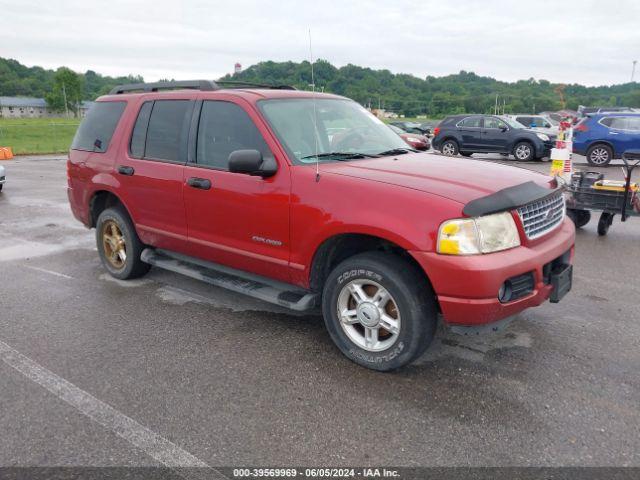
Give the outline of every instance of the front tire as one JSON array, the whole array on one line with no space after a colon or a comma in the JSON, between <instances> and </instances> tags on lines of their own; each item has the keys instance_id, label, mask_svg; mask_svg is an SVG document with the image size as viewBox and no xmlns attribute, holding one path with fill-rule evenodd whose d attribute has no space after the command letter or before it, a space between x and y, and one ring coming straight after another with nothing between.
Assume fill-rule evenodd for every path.
<instances>
[{"instance_id":1,"label":"front tire","mask_svg":"<svg viewBox=\"0 0 640 480\"><path fill-rule=\"evenodd\" d=\"M112 207L104 210L99 216L96 223L96 236L97 248L103 265L112 277L123 280L136 278L144 275L149 271L150 265L139 259L145 246L139 239L132 222L124 209L120 207Z\"/></svg>"},{"instance_id":2,"label":"front tire","mask_svg":"<svg viewBox=\"0 0 640 480\"><path fill-rule=\"evenodd\" d=\"M535 156L535 152L532 144L528 142L523 141L518 143L515 145L512 153L517 161L526 162L533 160Z\"/></svg>"},{"instance_id":3,"label":"front tire","mask_svg":"<svg viewBox=\"0 0 640 480\"><path fill-rule=\"evenodd\" d=\"M435 296L423 273L411 263L397 256L374 251L353 256L340 264L331 272L324 286L322 303L324 321L331 338L343 354L359 365L379 371L390 371L406 365L420 356L432 341L437 325L437 314Z\"/></svg>"},{"instance_id":4,"label":"front tire","mask_svg":"<svg viewBox=\"0 0 640 480\"><path fill-rule=\"evenodd\" d=\"M441 149L441 151L443 155L450 156L454 156L458 155L459 151L459 147L457 142L454 140L447 140L442 144Z\"/></svg>"},{"instance_id":5,"label":"front tire","mask_svg":"<svg viewBox=\"0 0 640 480\"><path fill-rule=\"evenodd\" d=\"M611 162L613 155L613 150L608 146L603 144L599 144L590 147L587 152L586 157L589 164L595 166L607 166Z\"/></svg>"}]
</instances>

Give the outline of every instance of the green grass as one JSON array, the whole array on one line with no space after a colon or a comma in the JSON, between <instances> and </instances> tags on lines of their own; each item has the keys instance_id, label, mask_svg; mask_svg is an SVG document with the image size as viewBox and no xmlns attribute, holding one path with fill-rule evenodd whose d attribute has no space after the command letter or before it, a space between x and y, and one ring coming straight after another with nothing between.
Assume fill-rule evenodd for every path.
<instances>
[{"instance_id":1,"label":"green grass","mask_svg":"<svg viewBox=\"0 0 640 480\"><path fill-rule=\"evenodd\" d=\"M0 147L11 147L14 154L31 154L64 153L68 151L75 132L80 122L79 119L55 118L0 118Z\"/></svg>"}]
</instances>

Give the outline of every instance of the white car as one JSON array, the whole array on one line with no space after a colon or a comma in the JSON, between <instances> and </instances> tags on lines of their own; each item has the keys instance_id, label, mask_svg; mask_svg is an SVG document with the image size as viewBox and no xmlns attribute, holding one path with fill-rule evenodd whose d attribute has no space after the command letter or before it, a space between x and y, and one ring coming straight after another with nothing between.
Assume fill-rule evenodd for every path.
<instances>
[{"instance_id":1,"label":"white car","mask_svg":"<svg viewBox=\"0 0 640 480\"><path fill-rule=\"evenodd\" d=\"M511 115L505 115L505 116L514 120L527 128L533 129L549 135L557 136L559 131L559 123L551 118L542 115L524 114L513 114Z\"/></svg>"},{"instance_id":2,"label":"white car","mask_svg":"<svg viewBox=\"0 0 640 480\"><path fill-rule=\"evenodd\" d=\"M4 166L0 165L0 191L1 191L5 182L5 170Z\"/></svg>"}]
</instances>

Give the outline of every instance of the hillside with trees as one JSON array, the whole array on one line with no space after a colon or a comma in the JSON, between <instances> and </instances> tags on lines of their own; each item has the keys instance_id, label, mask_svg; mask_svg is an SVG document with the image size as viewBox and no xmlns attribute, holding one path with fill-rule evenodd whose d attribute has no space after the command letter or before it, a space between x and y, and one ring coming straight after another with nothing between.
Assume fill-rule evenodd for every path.
<instances>
[{"instance_id":1,"label":"hillside with trees","mask_svg":"<svg viewBox=\"0 0 640 480\"><path fill-rule=\"evenodd\" d=\"M364 105L375 108L380 107L410 116L424 114L434 117L458 113L488 113L494 110L497 94L499 104L507 112L535 112L565 108L577 109L578 105L592 105L640 107L640 82L609 86L588 87L577 84L564 85L551 83L546 80L527 79L516 82L504 82L465 71L442 77L429 76L421 78L406 74L394 74L387 70L377 70L351 65L338 68L323 60L318 60L314 65L316 90L335 93L349 97ZM309 62L274 62L268 61L256 64L237 74L227 75L224 79L242 81L281 84L289 84L302 89L309 89L311 83L311 70Z\"/></svg>"},{"instance_id":2,"label":"hillside with trees","mask_svg":"<svg viewBox=\"0 0 640 480\"><path fill-rule=\"evenodd\" d=\"M56 110L64 110L64 98L66 94L68 106L73 110L79 101L86 100L93 100L117 85L144 81L141 76L114 77L104 76L88 69L85 73L77 73L65 67L61 67L56 70L46 69L37 66L28 67L13 59L0 58L0 96L22 96L46 98L50 107Z\"/></svg>"},{"instance_id":3,"label":"hillside with trees","mask_svg":"<svg viewBox=\"0 0 640 480\"><path fill-rule=\"evenodd\" d=\"M528 79L515 82L504 82L465 71L442 77L429 76L422 78L407 74L395 74L387 70L375 70L350 64L339 68L324 60L318 60L314 65L316 90L344 95L373 108L380 107L410 116L423 114L434 117L457 113L487 113L492 111L498 96L498 102L505 112L530 112L566 108L575 109L580 105L621 106L640 107L640 82L608 86L588 87L577 84L555 84L545 80ZM61 96L63 84L69 106L82 100L92 100L119 84L144 81L140 76L115 77L103 76L91 70L77 74L62 66L57 71L34 67L27 67L14 60L0 58L0 96L26 96L45 97L54 108L65 108ZM281 62L265 61L252 66L237 74L224 76L223 80L292 85L300 89L310 89L311 71L309 62ZM65 89L70 82L74 85L71 96Z\"/></svg>"}]
</instances>

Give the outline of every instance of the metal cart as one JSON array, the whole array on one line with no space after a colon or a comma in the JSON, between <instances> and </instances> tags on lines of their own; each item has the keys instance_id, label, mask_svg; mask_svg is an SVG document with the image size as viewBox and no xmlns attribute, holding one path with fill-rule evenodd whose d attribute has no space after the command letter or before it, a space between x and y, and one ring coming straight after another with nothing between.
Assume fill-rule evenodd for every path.
<instances>
[{"instance_id":1,"label":"metal cart","mask_svg":"<svg viewBox=\"0 0 640 480\"><path fill-rule=\"evenodd\" d=\"M577 229L585 225L591 220L591 212L597 211L601 212L597 231L600 236L606 235L613 221L615 215L620 214L622 221L626 221L629 216L640 216L640 193L637 186L630 181L634 168L640 165L640 150L627 150L622 157L626 178L625 182L617 185L606 181L603 174L596 172L577 172L572 175L571 182L567 187L567 214L574 222Z\"/></svg>"}]
</instances>

